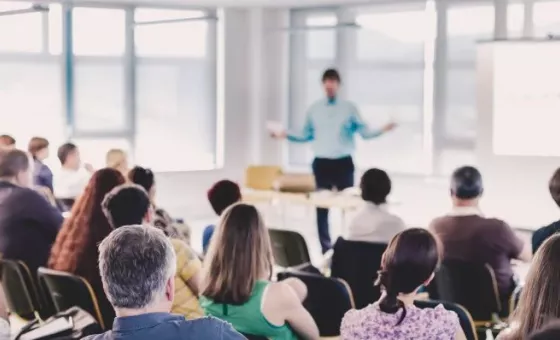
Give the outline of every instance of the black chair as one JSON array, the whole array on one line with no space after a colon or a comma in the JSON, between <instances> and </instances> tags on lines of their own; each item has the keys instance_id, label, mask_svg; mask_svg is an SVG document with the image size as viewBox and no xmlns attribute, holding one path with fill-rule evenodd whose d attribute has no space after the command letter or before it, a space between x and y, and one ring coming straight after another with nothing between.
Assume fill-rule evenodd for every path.
<instances>
[{"instance_id":1,"label":"black chair","mask_svg":"<svg viewBox=\"0 0 560 340\"><path fill-rule=\"evenodd\" d=\"M278 280L284 280L288 278L297 278L303 281L307 287L308 294L303 306L308 310L315 321L322 337L330 337L339 336L342 318L347 311L355 307L351 290L344 280L336 278L329 278L313 274L290 271L278 273Z\"/></svg>"},{"instance_id":2,"label":"black chair","mask_svg":"<svg viewBox=\"0 0 560 340\"><path fill-rule=\"evenodd\" d=\"M252 334L241 333L246 339L251 340L268 340L268 338L264 336L250 335Z\"/></svg>"},{"instance_id":3,"label":"black chair","mask_svg":"<svg viewBox=\"0 0 560 340\"><path fill-rule=\"evenodd\" d=\"M7 306L10 311L21 318L26 320L45 319L52 315L41 297L33 276L27 265L21 261L2 259L0 262L2 276L1 281L2 287L4 291Z\"/></svg>"},{"instance_id":4,"label":"black chair","mask_svg":"<svg viewBox=\"0 0 560 340\"><path fill-rule=\"evenodd\" d=\"M387 247L388 244L351 241L344 240L343 238L339 238L334 245L334 251L332 259L331 272L331 276L340 278L347 282L351 289L358 309L363 308L379 299L381 295L380 288L374 286L381 263L381 258Z\"/></svg>"},{"instance_id":5,"label":"black chair","mask_svg":"<svg viewBox=\"0 0 560 340\"><path fill-rule=\"evenodd\" d=\"M465 308L460 305L453 303L441 301L432 300L422 301L419 300L414 302L415 306L422 309L427 308L435 308L436 306L441 304L446 310L453 311L458 315L461 327L465 334L467 340L478 340L478 337L475 325L471 315Z\"/></svg>"},{"instance_id":6,"label":"black chair","mask_svg":"<svg viewBox=\"0 0 560 340\"><path fill-rule=\"evenodd\" d=\"M435 276L434 285L430 285L429 289L432 299L436 295L439 300L451 302L458 304L466 308L470 313L475 321L475 325L491 325L499 321L498 316L502 309L497 283L493 269L487 264L481 264L473 263L457 260L444 260Z\"/></svg>"},{"instance_id":7,"label":"black chair","mask_svg":"<svg viewBox=\"0 0 560 340\"><path fill-rule=\"evenodd\" d=\"M95 318L97 319L102 329L106 329L96 296L90 284L84 278L64 272L57 271L45 268L38 268L38 274L39 282L42 282L47 288L57 312L62 312L74 306L79 307L91 314ZM107 325L110 327L113 325Z\"/></svg>"},{"instance_id":8,"label":"black chair","mask_svg":"<svg viewBox=\"0 0 560 340\"><path fill-rule=\"evenodd\" d=\"M268 229L272 245L274 258L276 265L286 268L294 267L311 262L307 245L302 235L297 232L293 231L273 229Z\"/></svg>"}]
</instances>

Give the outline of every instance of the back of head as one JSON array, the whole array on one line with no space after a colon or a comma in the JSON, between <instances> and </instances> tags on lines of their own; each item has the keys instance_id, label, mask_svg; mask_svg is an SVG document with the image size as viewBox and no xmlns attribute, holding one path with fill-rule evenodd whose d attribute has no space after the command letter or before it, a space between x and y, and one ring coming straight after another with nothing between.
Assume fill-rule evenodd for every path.
<instances>
[{"instance_id":1,"label":"back of head","mask_svg":"<svg viewBox=\"0 0 560 340\"><path fill-rule=\"evenodd\" d=\"M16 143L16 141L12 136L4 134L5 135L0 135L0 146L3 147L14 147Z\"/></svg>"},{"instance_id":2,"label":"back of head","mask_svg":"<svg viewBox=\"0 0 560 340\"><path fill-rule=\"evenodd\" d=\"M72 208L71 216L65 220L62 228L53 246L49 262L49 266L53 269L72 272L78 267L78 262L82 253L88 252L87 256L84 255L84 259L95 255L94 250L98 243L110 233L112 229L102 210L101 204L105 196L114 188L119 185L124 184L125 180L121 173L113 169L105 168L97 171L93 174L84 191ZM74 256L67 256L68 252L74 254ZM91 267L83 271L91 270Z\"/></svg>"},{"instance_id":3,"label":"back of head","mask_svg":"<svg viewBox=\"0 0 560 340\"><path fill-rule=\"evenodd\" d=\"M556 234L546 240L536 253L527 275L525 285L521 293L518 305L513 313L511 317L511 322L519 326L514 329L514 334L516 334L518 339L524 339L534 331L539 329L548 321L556 319L560 319L560 301L557 296L560 296L560 260L560 234Z\"/></svg>"},{"instance_id":4,"label":"back of head","mask_svg":"<svg viewBox=\"0 0 560 340\"><path fill-rule=\"evenodd\" d=\"M483 190L483 185L481 173L474 167L470 166L464 166L457 169L453 172L451 182L451 191L452 195L459 199L467 200L477 198L482 194Z\"/></svg>"},{"instance_id":5,"label":"back of head","mask_svg":"<svg viewBox=\"0 0 560 340\"><path fill-rule=\"evenodd\" d=\"M129 179L131 182L141 186L149 193L153 186L154 186L155 180L153 172L149 169L138 166L136 166L132 169L131 169L128 175Z\"/></svg>"},{"instance_id":6,"label":"back of head","mask_svg":"<svg viewBox=\"0 0 560 340\"><path fill-rule=\"evenodd\" d=\"M536 332L532 334L529 338L529 340L555 340L560 339L560 321L558 320L557 320L550 323L545 327L543 329Z\"/></svg>"},{"instance_id":7,"label":"back of head","mask_svg":"<svg viewBox=\"0 0 560 340\"><path fill-rule=\"evenodd\" d=\"M552 197L556 204L560 207L560 168L558 168L554 173L549 182L549 190Z\"/></svg>"},{"instance_id":8,"label":"back of head","mask_svg":"<svg viewBox=\"0 0 560 340\"><path fill-rule=\"evenodd\" d=\"M0 178L16 178L21 174L28 171L30 166L29 155L23 151L15 149L5 149L0 151Z\"/></svg>"},{"instance_id":9,"label":"back of head","mask_svg":"<svg viewBox=\"0 0 560 340\"><path fill-rule=\"evenodd\" d=\"M272 273L272 252L268 232L258 211L254 206L239 203L230 207L223 213L220 225L212 239L209 251L205 259L204 278L205 285L202 295L212 299L216 302L231 304L242 304L248 301L257 280L269 278Z\"/></svg>"},{"instance_id":10,"label":"back of head","mask_svg":"<svg viewBox=\"0 0 560 340\"><path fill-rule=\"evenodd\" d=\"M37 153L42 150L48 147L50 145L49 144L48 140L42 137L33 137L30 141L28 145L28 149L29 153L34 157L32 158L37 158Z\"/></svg>"},{"instance_id":11,"label":"back of head","mask_svg":"<svg viewBox=\"0 0 560 340\"><path fill-rule=\"evenodd\" d=\"M363 175L360 182L361 194L363 200L379 205L380 204L386 203L386 199L391 191L391 181L387 173L383 170L374 168L366 171Z\"/></svg>"},{"instance_id":12,"label":"back of head","mask_svg":"<svg viewBox=\"0 0 560 340\"><path fill-rule=\"evenodd\" d=\"M225 209L241 200L241 191L239 186L235 182L228 180L222 180L215 183L208 191L207 196L210 203L213 209L217 215L221 215Z\"/></svg>"},{"instance_id":13,"label":"back of head","mask_svg":"<svg viewBox=\"0 0 560 340\"><path fill-rule=\"evenodd\" d=\"M57 152L57 156L61 164L64 165L68 159L69 155L77 149L76 145L72 143L65 143L59 147Z\"/></svg>"},{"instance_id":14,"label":"back of head","mask_svg":"<svg viewBox=\"0 0 560 340\"><path fill-rule=\"evenodd\" d=\"M127 163L127 156L124 150L120 149L111 149L107 152L106 157L106 167L112 168L117 170Z\"/></svg>"},{"instance_id":15,"label":"back of head","mask_svg":"<svg viewBox=\"0 0 560 340\"><path fill-rule=\"evenodd\" d=\"M135 184L125 184L114 188L114 189L105 196L102 205L105 215L113 228L118 228L127 225L136 225L141 224L148 213L151 205L148 194L143 187Z\"/></svg>"},{"instance_id":16,"label":"back of head","mask_svg":"<svg viewBox=\"0 0 560 340\"><path fill-rule=\"evenodd\" d=\"M325 70L322 76L322 82L329 80L335 81L339 83L341 82L341 78L339 72L335 69L332 68L330 69Z\"/></svg>"},{"instance_id":17,"label":"back of head","mask_svg":"<svg viewBox=\"0 0 560 340\"><path fill-rule=\"evenodd\" d=\"M430 280L439 263L440 257L440 251L437 240L430 232L424 229L416 228L412 228L404 231L396 235L391 241L383 256L381 267L376 284L381 285L385 293L380 301L379 306L383 312L393 314L402 308L403 312L398 324L400 324L406 315L406 311L402 302L396 298L401 294L408 294L412 293L423 284Z\"/></svg>"},{"instance_id":18,"label":"back of head","mask_svg":"<svg viewBox=\"0 0 560 340\"><path fill-rule=\"evenodd\" d=\"M154 304L165 298L165 292L167 281L174 277L176 269L176 257L172 245L166 236L158 229L148 226L124 226L115 230L99 244L99 268L105 292L109 300L115 309L149 309Z\"/></svg>"}]
</instances>

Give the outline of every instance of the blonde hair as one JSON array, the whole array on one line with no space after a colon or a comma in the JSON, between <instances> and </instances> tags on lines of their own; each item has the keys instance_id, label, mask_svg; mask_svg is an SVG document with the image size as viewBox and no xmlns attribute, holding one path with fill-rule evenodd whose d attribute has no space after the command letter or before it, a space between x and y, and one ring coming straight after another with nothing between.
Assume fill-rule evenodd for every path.
<instances>
[{"instance_id":1,"label":"blonde hair","mask_svg":"<svg viewBox=\"0 0 560 340\"><path fill-rule=\"evenodd\" d=\"M127 165L127 155L125 151L121 149L111 149L107 152L106 157L106 167L114 169L119 170L125 165ZM122 171L126 171L129 169L122 169Z\"/></svg>"},{"instance_id":2,"label":"blonde hair","mask_svg":"<svg viewBox=\"0 0 560 340\"><path fill-rule=\"evenodd\" d=\"M272 274L272 250L268 232L258 211L254 206L240 203L231 206L222 213L221 222L213 236L209 250L204 263L203 279L204 285L201 294L219 303L239 305L247 302L250 297L256 282L263 278L269 278Z\"/></svg>"}]
</instances>

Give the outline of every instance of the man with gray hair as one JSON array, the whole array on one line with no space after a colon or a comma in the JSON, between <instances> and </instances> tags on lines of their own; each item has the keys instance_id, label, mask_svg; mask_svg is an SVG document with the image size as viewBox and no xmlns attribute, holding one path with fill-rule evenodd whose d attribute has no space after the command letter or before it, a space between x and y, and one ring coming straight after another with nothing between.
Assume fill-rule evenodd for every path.
<instances>
[{"instance_id":1,"label":"man with gray hair","mask_svg":"<svg viewBox=\"0 0 560 340\"><path fill-rule=\"evenodd\" d=\"M184 316L170 314L174 295L174 279L176 268L176 259L172 244L162 231L150 226L123 226L113 231L99 246L99 266L105 292L117 315L112 330L100 335L96 335L84 338L90 340L142 340L209 339L228 340L245 339L242 335L236 332L229 324L214 318L204 318L187 321Z\"/></svg>"}]
</instances>

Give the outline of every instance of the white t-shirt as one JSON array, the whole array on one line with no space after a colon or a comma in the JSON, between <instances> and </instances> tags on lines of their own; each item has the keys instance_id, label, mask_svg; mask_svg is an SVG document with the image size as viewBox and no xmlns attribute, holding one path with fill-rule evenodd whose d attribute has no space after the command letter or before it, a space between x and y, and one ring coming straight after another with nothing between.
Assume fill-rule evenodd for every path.
<instances>
[{"instance_id":1,"label":"white t-shirt","mask_svg":"<svg viewBox=\"0 0 560 340\"><path fill-rule=\"evenodd\" d=\"M53 182L54 190L54 194L57 199L74 199L81 195L88 183L91 176L85 169L73 170L61 168L54 175Z\"/></svg>"},{"instance_id":2,"label":"white t-shirt","mask_svg":"<svg viewBox=\"0 0 560 340\"><path fill-rule=\"evenodd\" d=\"M387 204L377 205L370 202L366 202L365 206L357 213L347 229L347 234L346 239L352 241L357 241L383 243L387 243L398 233L406 229L404 221L397 216L390 213L387 209Z\"/></svg>"}]
</instances>

